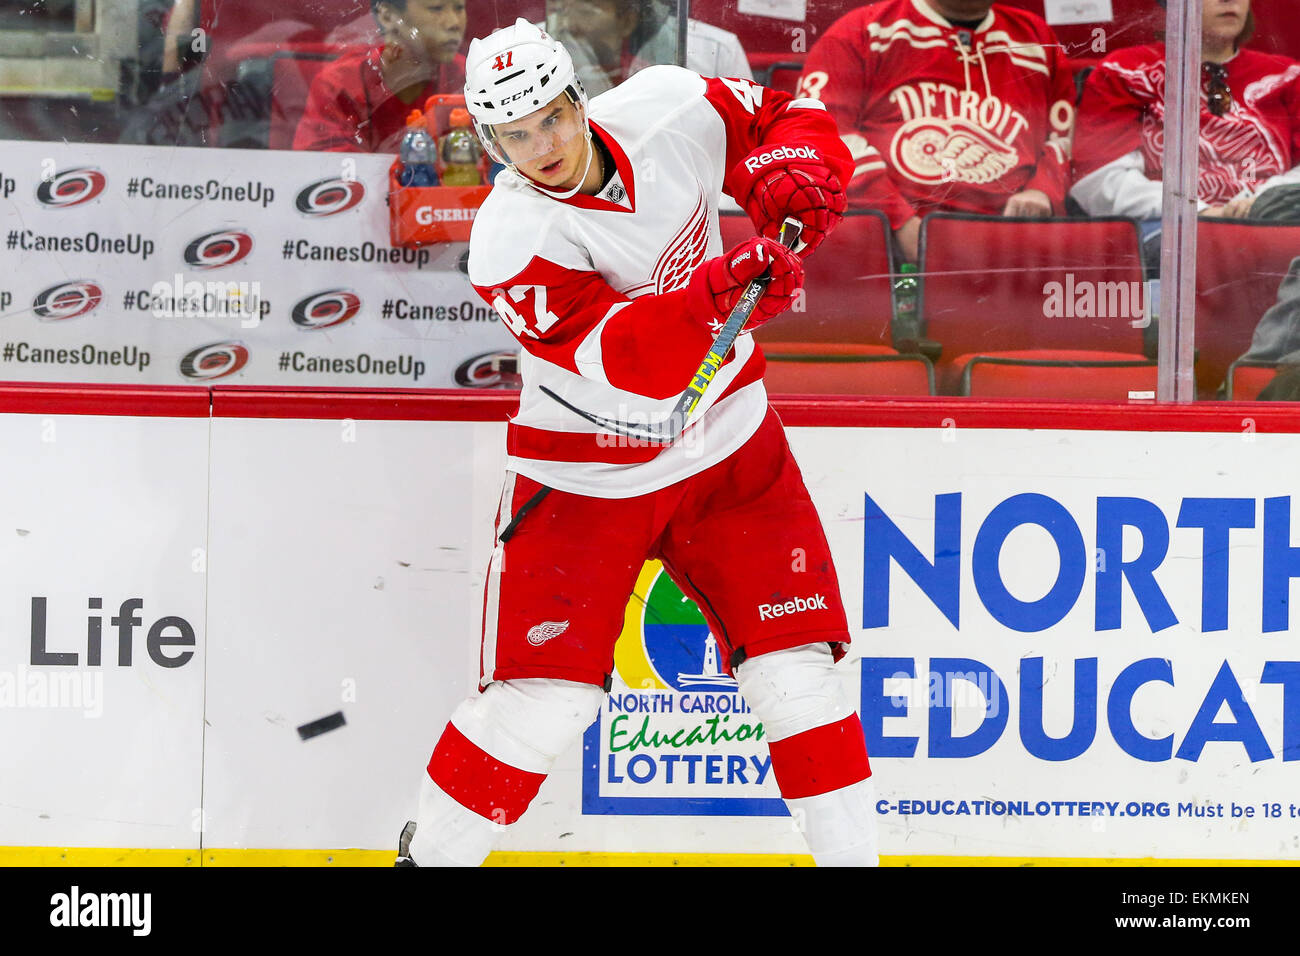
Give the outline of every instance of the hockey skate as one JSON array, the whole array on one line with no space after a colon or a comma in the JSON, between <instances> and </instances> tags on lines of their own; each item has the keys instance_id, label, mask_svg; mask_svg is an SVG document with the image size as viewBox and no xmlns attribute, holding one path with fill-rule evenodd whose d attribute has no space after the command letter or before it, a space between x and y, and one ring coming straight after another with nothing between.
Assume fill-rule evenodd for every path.
<instances>
[{"instance_id":1,"label":"hockey skate","mask_svg":"<svg viewBox=\"0 0 1300 956\"><path fill-rule=\"evenodd\" d=\"M408 821L403 828L399 837L399 845L398 854L394 867L416 867L419 865L410 857L410 845L414 836L416 828L416 821Z\"/></svg>"}]
</instances>

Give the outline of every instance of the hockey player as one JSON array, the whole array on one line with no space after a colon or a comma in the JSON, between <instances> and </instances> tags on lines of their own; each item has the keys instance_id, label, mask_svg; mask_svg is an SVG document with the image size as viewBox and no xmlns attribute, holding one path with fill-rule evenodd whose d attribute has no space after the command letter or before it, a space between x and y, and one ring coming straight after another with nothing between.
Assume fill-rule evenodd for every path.
<instances>
[{"instance_id":1,"label":"hockey player","mask_svg":"<svg viewBox=\"0 0 1300 956\"><path fill-rule=\"evenodd\" d=\"M850 159L824 106L735 79L710 79L674 66L652 66L589 103L564 46L523 19L471 45L467 59L466 101L486 150L506 167L476 218L470 244L469 277L522 344L520 410L507 429L507 469L484 599L480 694L458 706L432 753L420 794L418 825L404 829L400 865L478 865L530 803L555 760L591 723L611 683L614 644L638 573L646 559L658 557L682 591L698 603L743 696L764 725L776 781L819 864L872 866L877 859L870 770L860 721L839 692L835 668L850 639L834 569L819 519L763 388L763 355L747 334L717 372L681 440L668 444L636 441L599 428L573 408L609 418L655 420L667 417L747 283L769 269L773 280L750 321L751 329L787 309L802 284L801 257L771 238L755 237L722 254L716 207L724 190L745 207L764 236L774 236L787 215L803 222L801 253L810 254L841 217ZM804 610L777 616L759 609L781 603Z\"/></svg>"},{"instance_id":2,"label":"hockey player","mask_svg":"<svg viewBox=\"0 0 1300 956\"><path fill-rule=\"evenodd\" d=\"M848 190L850 203L885 211L905 257L916 262L921 217L934 210L1031 217L1064 215L1075 92L1071 70L1052 30L1038 15L985 0L886 0L855 10L834 23L810 50L800 85L800 95L822 99L838 123L857 163Z\"/></svg>"}]
</instances>

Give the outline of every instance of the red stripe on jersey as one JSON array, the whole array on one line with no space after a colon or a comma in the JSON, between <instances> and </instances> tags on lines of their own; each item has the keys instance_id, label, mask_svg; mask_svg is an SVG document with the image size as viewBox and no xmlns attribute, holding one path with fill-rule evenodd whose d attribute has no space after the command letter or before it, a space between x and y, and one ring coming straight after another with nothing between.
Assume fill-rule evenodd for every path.
<instances>
[{"instance_id":1,"label":"red stripe on jersey","mask_svg":"<svg viewBox=\"0 0 1300 956\"><path fill-rule=\"evenodd\" d=\"M536 460L578 462L597 462L615 464L637 464L653 460L665 446L609 433L592 433L560 432L535 428L510 422L507 433L507 453L512 456Z\"/></svg>"},{"instance_id":2,"label":"red stripe on jersey","mask_svg":"<svg viewBox=\"0 0 1300 956\"><path fill-rule=\"evenodd\" d=\"M427 769L432 780L445 792L463 806L482 817L508 826L521 816L537 793L546 775L522 770L501 762L472 743L450 722L435 748Z\"/></svg>"},{"instance_id":3,"label":"red stripe on jersey","mask_svg":"<svg viewBox=\"0 0 1300 956\"><path fill-rule=\"evenodd\" d=\"M841 789L868 778L871 774L862 726L855 713L835 723L822 726L769 744L772 766L782 797L789 799L811 797Z\"/></svg>"}]
</instances>

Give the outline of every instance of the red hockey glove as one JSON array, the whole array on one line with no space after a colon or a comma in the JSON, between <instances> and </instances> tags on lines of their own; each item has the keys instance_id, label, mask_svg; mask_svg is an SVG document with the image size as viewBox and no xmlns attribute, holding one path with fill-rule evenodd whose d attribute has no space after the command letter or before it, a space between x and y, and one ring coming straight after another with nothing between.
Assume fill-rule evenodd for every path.
<instances>
[{"instance_id":1,"label":"red hockey glove","mask_svg":"<svg viewBox=\"0 0 1300 956\"><path fill-rule=\"evenodd\" d=\"M770 268L772 281L758 301L751 317L746 324L745 331L752 331L788 308L804 281L803 266L798 256L775 240L758 237L754 237L736 245L724 255L704 262L694 274L687 288L687 307L692 317L708 324L715 333L726 320L750 281L758 277Z\"/></svg>"},{"instance_id":2,"label":"red hockey glove","mask_svg":"<svg viewBox=\"0 0 1300 956\"><path fill-rule=\"evenodd\" d=\"M773 238L777 237L782 221L787 217L798 219L804 226L797 249L802 257L810 254L842 218L847 204L842 184L822 159L820 149L804 144L790 144L783 146L763 146L748 155L733 172L732 181L735 199L746 211L761 235Z\"/></svg>"}]
</instances>

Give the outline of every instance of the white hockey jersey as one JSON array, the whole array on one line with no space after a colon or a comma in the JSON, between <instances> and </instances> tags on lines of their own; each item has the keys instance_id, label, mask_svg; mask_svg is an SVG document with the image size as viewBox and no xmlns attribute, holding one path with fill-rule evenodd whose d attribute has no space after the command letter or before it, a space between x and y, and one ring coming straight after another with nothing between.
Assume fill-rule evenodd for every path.
<instances>
[{"instance_id":1,"label":"white hockey jersey","mask_svg":"<svg viewBox=\"0 0 1300 956\"><path fill-rule=\"evenodd\" d=\"M598 497L630 497L663 488L723 460L751 436L766 414L762 356L749 335L741 335L730 359L720 368L681 440L667 448L604 431L540 391L542 385L587 413L643 425L665 420L712 343L719 317L686 315L686 284L704 260L722 254L717 209L731 170L760 145L807 145L847 182L853 164L826 110L817 101L799 100L741 79L707 79L678 67L656 65L590 101L591 127L613 154L616 170L599 195L557 199L538 191L510 171L502 172L475 220L470 243L469 276L480 295L491 304L522 344L520 411L508 426L508 468L556 489Z\"/></svg>"}]
</instances>

